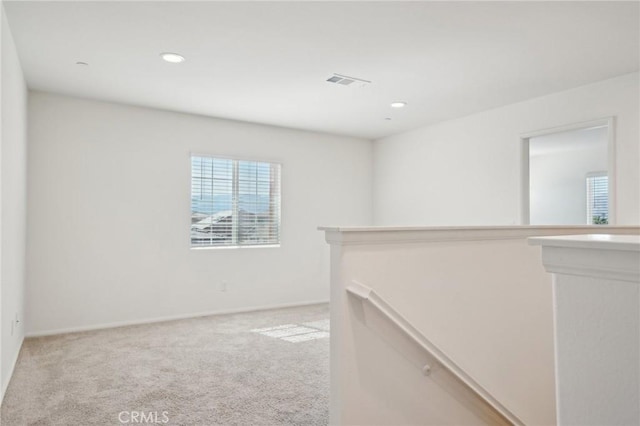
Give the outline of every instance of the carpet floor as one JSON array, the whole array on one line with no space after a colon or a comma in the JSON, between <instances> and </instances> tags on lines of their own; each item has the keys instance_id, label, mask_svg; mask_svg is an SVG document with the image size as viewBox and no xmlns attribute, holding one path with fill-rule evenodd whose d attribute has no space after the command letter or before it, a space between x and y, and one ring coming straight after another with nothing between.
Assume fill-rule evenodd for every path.
<instances>
[{"instance_id":1,"label":"carpet floor","mask_svg":"<svg viewBox=\"0 0 640 426\"><path fill-rule=\"evenodd\" d=\"M37 338L26 339L1 409L1 426L44 425L113 425L143 423L174 425L328 425L329 365L328 305L314 306L215 316Z\"/></svg>"}]
</instances>

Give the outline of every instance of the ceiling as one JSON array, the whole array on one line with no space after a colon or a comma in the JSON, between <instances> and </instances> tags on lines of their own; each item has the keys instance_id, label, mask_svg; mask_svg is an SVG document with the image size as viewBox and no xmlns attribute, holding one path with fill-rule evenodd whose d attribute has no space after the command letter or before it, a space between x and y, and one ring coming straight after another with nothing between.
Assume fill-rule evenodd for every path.
<instances>
[{"instance_id":1,"label":"ceiling","mask_svg":"<svg viewBox=\"0 0 640 426\"><path fill-rule=\"evenodd\" d=\"M5 7L29 87L38 90L217 117L375 139L432 123L532 98L638 70L640 45L639 2L261 2L98 2L4 1ZM372 84L344 86L324 81L335 73L371 80ZM183 64L170 64L159 59L160 52L178 52L187 58ZM393 109L388 105L395 100L409 103L404 109ZM75 65L80 60L90 66Z\"/></svg>"}]
</instances>

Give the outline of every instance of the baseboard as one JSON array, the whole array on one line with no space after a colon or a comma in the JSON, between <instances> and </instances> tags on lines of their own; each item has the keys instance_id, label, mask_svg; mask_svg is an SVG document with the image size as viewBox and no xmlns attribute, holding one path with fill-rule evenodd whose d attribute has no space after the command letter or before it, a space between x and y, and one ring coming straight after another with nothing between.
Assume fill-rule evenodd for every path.
<instances>
[{"instance_id":1,"label":"baseboard","mask_svg":"<svg viewBox=\"0 0 640 426\"><path fill-rule=\"evenodd\" d=\"M25 337L23 336L21 340L15 355L7 378L3 378L2 387L0 397L0 406L1 406L7 391L10 381L13 376L14 372L24 341Z\"/></svg>"},{"instance_id":2,"label":"baseboard","mask_svg":"<svg viewBox=\"0 0 640 426\"><path fill-rule=\"evenodd\" d=\"M123 327L127 326L147 324L177 320L219 315L251 312L295 307L329 303L329 300L322 300L318 301L312 301L284 304L268 305L213 311L158 317L148 319L106 323L93 325L41 331L29 332L25 334L27 338L50 336L71 333Z\"/></svg>"}]
</instances>

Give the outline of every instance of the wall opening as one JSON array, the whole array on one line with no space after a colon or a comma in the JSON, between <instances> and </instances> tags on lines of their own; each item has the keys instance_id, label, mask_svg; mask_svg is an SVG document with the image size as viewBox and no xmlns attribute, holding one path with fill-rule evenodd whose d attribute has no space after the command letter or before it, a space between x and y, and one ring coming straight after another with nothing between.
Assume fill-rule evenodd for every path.
<instances>
[{"instance_id":1,"label":"wall opening","mask_svg":"<svg viewBox=\"0 0 640 426\"><path fill-rule=\"evenodd\" d=\"M521 137L522 153L522 189L521 223L535 225L602 225L615 223L615 164L613 130L613 118L608 118L529 133Z\"/></svg>"}]
</instances>

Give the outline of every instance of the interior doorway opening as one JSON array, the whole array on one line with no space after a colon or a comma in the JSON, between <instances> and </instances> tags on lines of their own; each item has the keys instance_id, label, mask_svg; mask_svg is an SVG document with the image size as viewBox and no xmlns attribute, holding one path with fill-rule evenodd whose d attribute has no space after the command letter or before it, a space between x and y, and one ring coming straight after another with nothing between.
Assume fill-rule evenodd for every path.
<instances>
[{"instance_id":1,"label":"interior doorway opening","mask_svg":"<svg viewBox=\"0 0 640 426\"><path fill-rule=\"evenodd\" d=\"M529 133L521 137L522 157L522 188L521 223L535 225L598 225L615 224L615 163L613 118L608 118Z\"/></svg>"}]
</instances>

